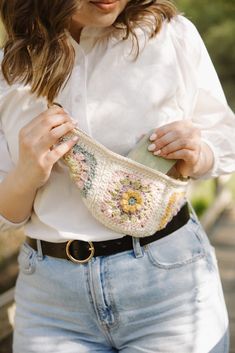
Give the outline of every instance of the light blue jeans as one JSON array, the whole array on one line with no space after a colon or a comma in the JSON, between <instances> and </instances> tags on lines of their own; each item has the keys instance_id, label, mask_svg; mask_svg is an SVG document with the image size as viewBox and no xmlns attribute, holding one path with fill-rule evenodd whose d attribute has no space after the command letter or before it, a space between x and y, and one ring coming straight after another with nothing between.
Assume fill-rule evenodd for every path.
<instances>
[{"instance_id":1,"label":"light blue jeans","mask_svg":"<svg viewBox=\"0 0 235 353\"><path fill-rule=\"evenodd\" d=\"M19 256L20 271L16 287L16 313L14 339L14 353L109 353L113 352L134 353L228 353L228 318L214 251L205 233L196 219L192 216L185 226L168 236L141 248L137 239L133 240L135 251L128 251L105 257L93 258L88 264L78 265L66 260L43 256L39 250L35 251L28 244L23 244Z\"/></svg>"}]
</instances>

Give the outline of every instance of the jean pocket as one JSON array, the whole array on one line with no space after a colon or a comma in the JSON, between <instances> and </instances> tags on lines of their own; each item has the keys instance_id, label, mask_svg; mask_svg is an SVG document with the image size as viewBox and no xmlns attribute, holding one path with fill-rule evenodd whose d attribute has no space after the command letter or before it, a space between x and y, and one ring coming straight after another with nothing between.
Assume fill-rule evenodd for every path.
<instances>
[{"instance_id":1,"label":"jean pocket","mask_svg":"<svg viewBox=\"0 0 235 353\"><path fill-rule=\"evenodd\" d=\"M18 257L18 263L20 272L22 272L25 274L31 274L35 272L36 266L36 255L37 255L36 251L29 246L25 241L21 246L20 251Z\"/></svg>"},{"instance_id":2,"label":"jean pocket","mask_svg":"<svg viewBox=\"0 0 235 353\"><path fill-rule=\"evenodd\" d=\"M160 268L170 269L183 266L190 263L194 262L206 256L205 248L204 248L199 229L200 225L190 218L186 225L180 228L176 231L165 237L147 245L146 250L148 257L152 264Z\"/></svg>"}]
</instances>

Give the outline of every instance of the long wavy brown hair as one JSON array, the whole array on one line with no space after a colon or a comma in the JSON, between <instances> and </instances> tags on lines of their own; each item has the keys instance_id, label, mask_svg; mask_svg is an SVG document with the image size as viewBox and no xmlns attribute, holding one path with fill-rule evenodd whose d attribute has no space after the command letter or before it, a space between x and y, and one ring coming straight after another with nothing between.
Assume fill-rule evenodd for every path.
<instances>
[{"instance_id":1,"label":"long wavy brown hair","mask_svg":"<svg viewBox=\"0 0 235 353\"><path fill-rule=\"evenodd\" d=\"M78 9L79 0L55 0L51 1L45 0L0 0L0 13L6 32L6 39L3 46L4 52L4 56L1 65L4 78L10 84L18 82L31 87L31 92L39 96L46 97L49 103L53 102L60 90L66 83L72 71L75 56L74 49L71 43L68 39L70 22L73 15ZM177 10L171 1L165 0L131 0L112 25L114 32L121 29L125 31L124 40L131 36L138 48L138 39L135 33L137 27L147 26L150 39L155 36L160 30L164 20L170 21L177 14Z\"/></svg>"}]
</instances>

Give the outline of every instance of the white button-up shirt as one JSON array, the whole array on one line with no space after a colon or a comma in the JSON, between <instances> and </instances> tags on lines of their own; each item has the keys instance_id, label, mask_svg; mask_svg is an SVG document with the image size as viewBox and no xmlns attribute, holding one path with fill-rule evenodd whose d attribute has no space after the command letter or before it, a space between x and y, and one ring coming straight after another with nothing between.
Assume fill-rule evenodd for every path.
<instances>
[{"instance_id":1,"label":"white button-up shirt","mask_svg":"<svg viewBox=\"0 0 235 353\"><path fill-rule=\"evenodd\" d=\"M95 28L83 28L80 44L71 39L76 52L76 59L72 74L67 85L55 100L62 105L78 123L78 127L114 152L125 155L131 150L141 135L152 129L176 120L190 119L201 128L203 138L211 148L214 154L214 167L205 177L213 177L235 171L235 123L234 114L228 106L216 73L200 35L192 23L182 16L177 16L170 22L165 22L159 34L147 42L143 31L138 28L137 33L140 43L140 53L136 61L130 54L132 46L131 40L120 41L116 36L108 40L101 39L106 30ZM96 241L122 237L122 234L111 231L96 220L87 209L76 186L71 180L63 163L60 161L54 165L49 180L37 192L31 217L21 223L13 223L1 216L2 229L12 227L19 227L24 224L26 234L31 237L54 242L61 242L70 239L76 239ZM8 86L2 78L0 85L0 176L2 180L18 161L18 138L20 129L47 108L45 99L36 97L30 93L30 88L19 85Z\"/></svg>"}]
</instances>

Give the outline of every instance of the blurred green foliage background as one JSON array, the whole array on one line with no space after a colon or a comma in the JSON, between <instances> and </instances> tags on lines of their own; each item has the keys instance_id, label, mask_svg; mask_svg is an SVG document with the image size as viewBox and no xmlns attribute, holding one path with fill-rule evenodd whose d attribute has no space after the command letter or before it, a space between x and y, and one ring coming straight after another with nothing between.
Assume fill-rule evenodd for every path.
<instances>
[{"instance_id":1,"label":"blurred green foliage background","mask_svg":"<svg viewBox=\"0 0 235 353\"><path fill-rule=\"evenodd\" d=\"M231 107L235 110L235 0L176 0L175 2L179 9L181 11L196 25L206 45L215 67L223 86L226 96Z\"/></svg>"}]
</instances>

